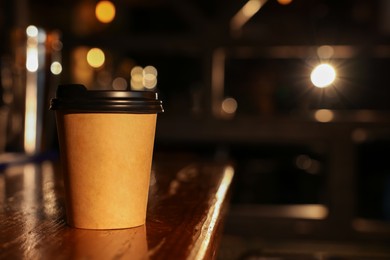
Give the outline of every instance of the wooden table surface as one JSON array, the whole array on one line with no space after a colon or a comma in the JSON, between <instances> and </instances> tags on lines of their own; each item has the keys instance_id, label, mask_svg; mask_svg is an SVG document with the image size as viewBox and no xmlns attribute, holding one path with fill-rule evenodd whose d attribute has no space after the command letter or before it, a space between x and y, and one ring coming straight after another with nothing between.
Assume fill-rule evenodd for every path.
<instances>
[{"instance_id":1,"label":"wooden table surface","mask_svg":"<svg viewBox=\"0 0 390 260\"><path fill-rule=\"evenodd\" d=\"M233 169L230 165L202 162L198 160L178 157L166 157L154 161L151 179L147 219L146 225L136 228L117 230L89 230L77 229L67 226L64 205L64 191L58 162L46 161L10 166L0 171L0 259L214 259L216 252L224 216L228 202L229 189L233 175Z\"/></svg>"}]
</instances>

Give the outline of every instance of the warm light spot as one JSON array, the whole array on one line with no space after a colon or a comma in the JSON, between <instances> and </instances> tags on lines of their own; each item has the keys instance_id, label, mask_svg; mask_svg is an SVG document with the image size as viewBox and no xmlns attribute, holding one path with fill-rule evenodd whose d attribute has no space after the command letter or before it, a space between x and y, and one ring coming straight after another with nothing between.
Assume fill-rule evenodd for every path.
<instances>
[{"instance_id":1,"label":"warm light spot","mask_svg":"<svg viewBox=\"0 0 390 260\"><path fill-rule=\"evenodd\" d=\"M98 68L102 66L104 64L105 60L105 55L103 51L101 49L97 48L93 48L89 50L87 54L87 60L89 65L94 68Z\"/></svg>"},{"instance_id":2,"label":"warm light spot","mask_svg":"<svg viewBox=\"0 0 390 260\"><path fill-rule=\"evenodd\" d=\"M143 73L145 78L149 79L157 77L157 69L153 66L147 66L143 69Z\"/></svg>"},{"instance_id":3,"label":"warm light spot","mask_svg":"<svg viewBox=\"0 0 390 260\"><path fill-rule=\"evenodd\" d=\"M318 173L320 169L320 164L318 161L311 158L307 155L302 154L298 156L297 157L295 162L297 167L298 168L307 172L307 173L314 174L318 174Z\"/></svg>"},{"instance_id":4,"label":"warm light spot","mask_svg":"<svg viewBox=\"0 0 390 260\"><path fill-rule=\"evenodd\" d=\"M39 66L38 51L38 43L39 31L37 27L32 25L31 25L26 28L27 41L26 56L26 69L30 72L35 72L37 71Z\"/></svg>"},{"instance_id":5,"label":"warm light spot","mask_svg":"<svg viewBox=\"0 0 390 260\"><path fill-rule=\"evenodd\" d=\"M37 123L36 112L36 106L37 105L29 103L28 106L25 117L25 129L26 127L24 134L24 148L27 153L34 153L36 148L36 127ZM31 97L28 98L31 99Z\"/></svg>"},{"instance_id":6,"label":"warm light spot","mask_svg":"<svg viewBox=\"0 0 390 260\"><path fill-rule=\"evenodd\" d=\"M36 46L28 46L27 49L26 65L26 69L30 72L36 72L38 69L39 64L38 63L38 47Z\"/></svg>"},{"instance_id":7,"label":"warm light spot","mask_svg":"<svg viewBox=\"0 0 390 260\"><path fill-rule=\"evenodd\" d=\"M130 73L131 77L130 83L131 87L131 89L136 90L142 90L144 86L143 85L143 68L139 66L134 66Z\"/></svg>"},{"instance_id":8,"label":"warm light spot","mask_svg":"<svg viewBox=\"0 0 390 260\"><path fill-rule=\"evenodd\" d=\"M53 73L51 74L58 75L62 72L62 66L60 62L56 61L52 63L50 67L50 71Z\"/></svg>"},{"instance_id":9,"label":"warm light spot","mask_svg":"<svg viewBox=\"0 0 390 260\"><path fill-rule=\"evenodd\" d=\"M87 59L86 59L89 49L89 48L82 46L80 46L72 50L71 55L71 65L69 68L71 71L72 81L88 86L92 86L94 84L92 84L94 76L94 72L93 68L89 65Z\"/></svg>"},{"instance_id":10,"label":"warm light spot","mask_svg":"<svg viewBox=\"0 0 390 260\"><path fill-rule=\"evenodd\" d=\"M142 74L133 74L131 79L137 82L140 82L142 85L143 79L143 78Z\"/></svg>"},{"instance_id":11,"label":"warm light spot","mask_svg":"<svg viewBox=\"0 0 390 260\"><path fill-rule=\"evenodd\" d=\"M130 80L131 89L134 90L143 90L143 89L144 85L143 87L142 81L136 81L133 79Z\"/></svg>"},{"instance_id":12,"label":"warm light spot","mask_svg":"<svg viewBox=\"0 0 390 260\"><path fill-rule=\"evenodd\" d=\"M139 66L135 66L131 71L131 77L142 77L143 72L143 68Z\"/></svg>"},{"instance_id":13,"label":"warm light spot","mask_svg":"<svg viewBox=\"0 0 390 260\"><path fill-rule=\"evenodd\" d=\"M157 83L157 69L153 66L147 66L143 68L139 66L135 66L131 71L130 75L131 75L130 85L133 90L141 90L145 88L148 89L152 89L156 87Z\"/></svg>"},{"instance_id":14,"label":"warm light spot","mask_svg":"<svg viewBox=\"0 0 390 260\"><path fill-rule=\"evenodd\" d=\"M323 59L328 59L332 57L334 53L334 48L328 45L324 45L319 47L318 46L317 53L318 57L322 58Z\"/></svg>"},{"instance_id":15,"label":"warm light spot","mask_svg":"<svg viewBox=\"0 0 390 260\"><path fill-rule=\"evenodd\" d=\"M109 1L101 1L97 3L95 11L96 18L101 22L104 23L109 23L115 18L115 14L116 12L115 7L113 3Z\"/></svg>"},{"instance_id":16,"label":"warm light spot","mask_svg":"<svg viewBox=\"0 0 390 260\"><path fill-rule=\"evenodd\" d=\"M143 83L144 87L148 89L152 89L156 87L157 83L157 69L153 66L146 66L143 70Z\"/></svg>"},{"instance_id":17,"label":"warm light spot","mask_svg":"<svg viewBox=\"0 0 390 260\"><path fill-rule=\"evenodd\" d=\"M352 140L357 143L361 143L366 141L368 137L368 134L366 130L361 128L358 128L354 130L351 135Z\"/></svg>"},{"instance_id":18,"label":"warm light spot","mask_svg":"<svg viewBox=\"0 0 390 260\"><path fill-rule=\"evenodd\" d=\"M37 37L38 35L38 28L35 26L31 25L26 28L26 33L28 37Z\"/></svg>"},{"instance_id":19,"label":"warm light spot","mask_svg":"<svg viewBox=\"0 0 390 260\"><path fill-rule=\"evenodd\" d=\"M228 97L230 98L225 98L222 103L222 108L223 112L224 112L228 114L234 114L236 112L238 105L237 106L237 102L234 98Z\"/></svg>"},{"instance_id":20,"label":"warm light spot","mask_svg":"<svg viewBox=\"0 0 390 260\"><path fill-rule=\"evenodd\" d=\"M383 222L381 221L375 221L370 219L364 218L357 218L352 221L351 222L352 226L355 230L359 232L363 232L367 234L375 234L373 233L380 234L384 234L382 235L388 234L388 229L384 227ZM389 205L387 204L383 206L386 207ZM383 201L387 202L387 200Z\"/></svg>"},{"instance_id":21,"label":"warm light spot","mask_svg":"<svg viewBox=\"0 0 390 260\"><path fill-rule=\"evenodd\" d=\"M157 78L152 78L154 79L144 79L143 84L146 89L154 89L157 85Z\"/></svg>"},{"instance_id":22,"label":"warm light spot","mask_svg":"<svg viewBox=\"0 0 390 260\"><path fill-rule=\"evenodd\" d=\"M375 120L374 112L369 110L361 110L356 112L356 116L358 121L367 122L371 122Z\"/></svg>"},{"instance_id":23,"label":"warm light spot","mask_svg":"<svg viewBox=\"0 0 390 260\"><path fill-rule=\"evenodd\" d=\"M304 170L308 170L311 166L312 164L312 160L309 156L305 155L299 155L296 159L296 166L300 169Z\"/></svg>"},{"instance_id":24,"label":"warm light spot","mask_svg":"<svg viewBox=\"0 0 390 260\"><path fill-rule=\"evenodd\" d=\"M326 87L333 83L336 78L336 73L334 69L331 65L327 64L321 64L314 68L314 69L311 74L311 80L313 84L317 87L322 88Z\"/></svg>"},{"instance_id":25,"label":"warm light spot","mask_svg":"<svg viewBox=\"0 0 390 260\"><path fill-rule=\"evenodd\" d=\"M36 152L37 146L37 119L38 121L37 114L38 109L37 102L37 92L38 94L37 85L38 73L34 72L31 73L27 73L26 78L26 90L25 97L26 101L25 104L24 137L24 147L25 151L29 154Z\"/></svg>"},{"instance_id":26,"label":"warm light spot","mask_svg":"<svg viewBox=\"0 0 390 260\"><path fill-rule=\"evenodd\" d=\"M291 0L277 0L279 4L283 5L287 5L291 3L293 1Z\"/></svg>"},{"instance_id":27,"label":"warm light spot","mask_svg":"<svg viewBox=\"0 0 390 260\"><path fill-rule=\"evenodd\" d=\"M262 5L262 3L258 0L250 0L243 6L242 11L244 16L248 17L252 17L255 13L259 11Z\"/></svg>"},{"instance_id":28,"label":"warm light spot","mask_svg":"<svg viewBox=\"0 0 390 260\"><path fill-rule=\"evenodd\" d=\"M320 122L328 122L332 121L334 117L334 113L330 110L326 109L319 109L321 110L317 110L314 115L315 119Z\"/></svg>"},{"instance_id":29,"label":"warm light spot","mask_svg":"<svg viewBox=\"0 0 390 260\"><path fill-rule=\"evenodd\" d=\"M121 77L118 77L114 79L112 85L113 89L118 90L125 90L127 87L127 83L126 79L125 79Z\"/></svg>"},{"instance_id":30,"label":"warm light spot","mask_svg":"<svg viewBox=\"0 0 390 260\"><path fill-rule=\"evenodd\" d=\"M59 40L54 40L51 45L52 49L55 51L61 51L63 47L63 45L61 41Z\"/></svg>"},{"instance_id":31,"label":"warm light spot","mask_svg":"<svg viewBox=\"0 0 390 260\"><path fill-rule=\"evenodd\" d=\"M256 14L267 1L268 0L249 0L233 17L231 21L231 28L233 31L241 29L244 24L252 17Z\"/></svg>"},{"instance_id":32,"label":"warm light spot","mask_svg":"<svg viewBox=\"0 0 390 260\"><path fill-rule=\"evenodd\" d=\"M29 154L35 153L39 149L40 137L39 133L37 132L38 120L38 82L38 70L40 67L40 58L43 58L45 54L43 47L46 40L46 34L43 30L39 30L36 26L31 25L26 28L26 34L27 38L26 45L26 69L27 71L25 81L25 102L24 135L24 151Z\"/></svg>"},{"instance_id":33,"label":"warm light spot","mask_svg":"<svg viewBox=\"0 0 390 260\"><path fill-rule=\"evenodd\" d=\"M38 38L39 43L44 43L46 41L47 37L46 33L44 33L46 32L42 30L38 30L38 35L37 40Z\"/></svg>"}]
</instances>

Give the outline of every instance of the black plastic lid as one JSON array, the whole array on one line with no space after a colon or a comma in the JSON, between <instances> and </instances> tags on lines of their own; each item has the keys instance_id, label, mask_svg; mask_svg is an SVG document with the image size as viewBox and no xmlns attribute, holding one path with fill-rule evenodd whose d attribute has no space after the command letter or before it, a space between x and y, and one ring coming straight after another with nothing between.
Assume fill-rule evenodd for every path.
<instances>
[{"instance_id":1,"label":"black plastic lid","mask_svg":"<svg viewBox=\"0 0 390 260\"><path fill-rule=\"evenodd\" d=\"M162 101L158 100L158 96L157 93L150 91L111 91L107 90L97 91L88 91L85 86L80 84L71 84L69 85L60 85L57 89L55 98L51 99L50 110L62 110L68 112L78 112L85 113L92 112L115 113L131 113L135 114L154 113L158 113L163 112Z\"/></svg>"}]
</instances>

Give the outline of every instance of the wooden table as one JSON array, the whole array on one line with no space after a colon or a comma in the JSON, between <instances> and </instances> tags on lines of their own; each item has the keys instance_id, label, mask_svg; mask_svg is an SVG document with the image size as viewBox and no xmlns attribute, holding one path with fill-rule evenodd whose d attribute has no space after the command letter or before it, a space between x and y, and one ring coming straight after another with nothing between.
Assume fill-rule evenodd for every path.
<instances>
[{"instance_id":1,"label":"wooden table","mask_svg":"<svg viewBox=\"0 0 390 260\"><path fill-rule=\"evenodd\" d=\"M218 241L228 200L229 190L233 175L233 169L230 165L202 162L198 160L178 157L167 157L154 160L152 173L146 225L136 228L117 230L105 230L101 231L77 229L67 226L64 205L64 192L59 163L53 160L10 166L0 171L0 259L211 259L215 258Z\"/></svg>"}]
</instances>

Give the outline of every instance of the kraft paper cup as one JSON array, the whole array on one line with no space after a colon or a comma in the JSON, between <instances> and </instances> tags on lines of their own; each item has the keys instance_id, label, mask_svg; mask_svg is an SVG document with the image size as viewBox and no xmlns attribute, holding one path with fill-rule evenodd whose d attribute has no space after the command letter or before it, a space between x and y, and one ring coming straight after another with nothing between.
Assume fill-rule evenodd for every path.
<instances>
[{"instance_id":1,"label":"kraft paper cup","mask_svg":"<svg viewBox=\"0 0 390 260\"><path fill-rule=\"evenodd\" d=\"M87 91L83 85L63 85L58 87L56 97L52 99L50 109L56 111L56 118L59 142L61 163L64 177L65 195L65 202L68 224L77 228L92 229L119 229L139 226L145 223L154 141L157 113L164 112L155 92L129 91Z\"/></svg>"}]
</instances>

